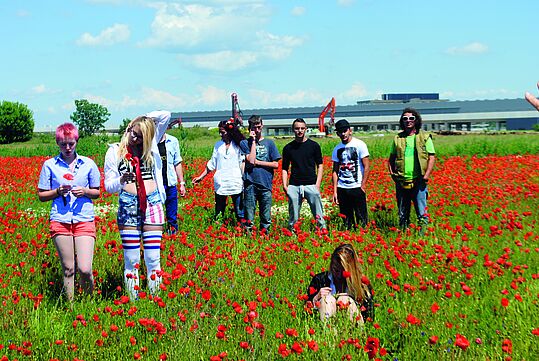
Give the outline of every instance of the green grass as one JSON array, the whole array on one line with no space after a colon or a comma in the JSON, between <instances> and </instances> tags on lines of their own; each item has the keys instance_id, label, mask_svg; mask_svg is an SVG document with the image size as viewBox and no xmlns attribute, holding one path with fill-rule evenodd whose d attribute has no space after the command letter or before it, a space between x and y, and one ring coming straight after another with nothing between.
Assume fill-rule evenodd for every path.
<instances>
[{"instance_id":1,"label":"green grass","mask_svg":"<svg viewBox=\"0 0 539 361\"><path fill-rule=\"evenodd\" d=\"M539 154L539 132L515 133L500 132L490 134L438 135L434 135L435 146L438 157L447 157L457 155L476 156L520 154ZM196 127L185 129L173 129L168 132L180 140L182 156L186 160L198 158L207 159L211 156L213 145L220 139L216 128L210 130L203 128ZM51 156L59 151L52 134L36 134L30 141L5 145L0 145L0 156L30 157L35 156ZM107 148L107 144L119 141L119 136L100 135L80 139L77 148L80 154L95 157L98 164L102 164ZM388 133L358 133L354 135L366 142L372 159L387 158L394 134ZM321 145L323 155L330 155L334 147L340 140L336 137L328 137L324 138L312 138ZM273 138L279 150L282 151L283 147L294 138L291 137L279 137Z\"/></svg>"}]
</instances>

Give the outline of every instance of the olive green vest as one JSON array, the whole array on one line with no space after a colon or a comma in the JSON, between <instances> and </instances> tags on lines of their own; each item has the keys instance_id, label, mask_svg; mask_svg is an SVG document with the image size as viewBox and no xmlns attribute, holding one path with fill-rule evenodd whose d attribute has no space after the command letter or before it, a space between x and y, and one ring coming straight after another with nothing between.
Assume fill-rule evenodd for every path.
<instances>
[{"instance_id":1,"label":"olive green vest","mask_svg":"<svg viewBox=\"0 0 539 361\"><path fill-rule=\"evenodd\" d=\"M426 174L428 159L428 154L426 150L426 141L433 136L429 132L420 131L415 134L415 161L419 163L421 171L421 175ZM396 151L396 155L395 166L396 164L397 177L404 179L405 163L405 153L407 133L403 131L396 135L394 139L395 147Z\"/></svg>"}]
</instances>

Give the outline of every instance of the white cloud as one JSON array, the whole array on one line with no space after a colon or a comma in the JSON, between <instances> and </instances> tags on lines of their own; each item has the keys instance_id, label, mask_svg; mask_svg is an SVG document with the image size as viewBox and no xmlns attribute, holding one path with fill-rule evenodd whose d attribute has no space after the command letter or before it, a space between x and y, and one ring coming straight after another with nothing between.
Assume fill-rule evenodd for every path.
<instances>
[{"instance_id":1,"label":"white cloud","mask_svg":"<svg viewBox=\"0 0 539 361\"><path fill-rule=\"evenodd\" d=\"M345 7L353 5L355 2L355 0L337 0L337 5Z\"/></svg>"},{"instance_id":2,"label":"white cloud","mask_svg":"<svg viewBox=\"0 0 539 361\"><path fill-rule=\"evenodd\" d=\"M369 96L369 92L367 90L363 85L359 83L356 83L351 86L351 88L338 95L337 98L343 104L355 103L356 102L362 98L367 97Z\"/></svg>"},{"instance_id":3,"label":"white cloud","mask_svg":"<svg viewBox=\"0 0 539 361\"><path fill-rule=\"evenodd\" d=\"M146 46L172 48L180 48L184 51L191 49L228 49L232 47L237 47L244 41L250 39L254 29L258 29L263 24L268 21L268 9L261 1L240 5L217 5L213 6L201 4L157 3L151 5L158 10L151 26L152 34L150 38L140 44Z\"/></svg>"},{"instance_id":4,"label":"white cloud","mask_svg":"<svg viewBox=\"0 0 539 361\"><path fill-rule=\"evenodd\" d=\"M105 29L98 35L94 36L89 33L82 34L80 38L76 41L77 45L84 46L109 46L114 45L118 43L124 42L128 40L130 36L130 31L128 25L122 24L115 24L110 27Z\"/></svg>"},{"instance_id":5,"label":"white cloud","mask_svg":"<svg viewBox=\"0 0 539 361\"><path fill-rule=\"evenodd\" d=\"M44 84L40 84L40 85L35 86L32 88L32 92L36 94L42 94L46 92L47 90Z\"/></svg>"},{"instance_id":6,"label":"white cloud","mask_svg":"<svg viewBox=\"0 0 539 361\"><path fill-rule=\"evenodd\" d=\"M294 16L301 16L305 14L307 8L299 6L296 6L292 8L291 13Z\"/></svg>"},{"instance_id":7,"label":"white cloud","mask_svg":"<svg viewBox=\"0 0 539 361\"><path fill-rule=\"evenodd\" d=\"M255 108L268 107L298 106L304 106L307 104L323 104L322 109L328 101L316 91L310 90L301 90L291 93L284 92L278 93L267 92L267 91L256 89L248 90L249 98L254 99L253 103Z\"/></svg>"},{"instance_id":8,"label":"white cloud","mask_svg":"<svg viewBox=\"0 0 539 361\"><path fill-rule=\"evenodd\" d=\"M239 52L227 51L221 51L219 52L202 54L188 55L180 55L177 57L186 63L196 68L222 72L237 71L255 63L260 55L254 52L243 51Z\"/></svg>"},{"instance_id":9,"label":"white cloud","mask_svg":"<svg viewBox=\"0 0 539 361\"><path fill-rule=\"evenodd\" d=\"M257 38L253 43L256 50L237 50L239 51L226 50L214 52L194 54L182 54L177 57L192 67L200 69L222 72L231 72L240 70L250 66L254 66L262 61L278 61L284 59L289 56L295 48L303 44L303 39L290 36L279 36L264 32L255 33Z\"/></svg>"},{"instance_id":10,"label":"white cloud","mask_svg":"<svg viewBox=\"0 0 539 361\"><path fill-rule=\"evenodd\" d=\"M446 50L446 53L452 55L459 55L476 54L480 54L484 53L488 51L488 46L479 42L473 42L466 45L459 47L451 47Z\"/></svg>"},{"instance_id":11,"label":"white cloud","mask_svg":"<svg viewBox=\"0 0 539 361\"><path fill-rule=\"evenodd\" d=\"M264 27L270 20L271 10L262 0L230 1L213 0L203 4L163 3L153 3L149 6L156 8L156 14L151 26L151 36L139 44L140 46L159 47L178 54L178 58L183 61L185 65L200 69L221 72L236 71L268 61L279 61L289 56L295 49L303 44L304 38L288 35L277 35L267 32Z\"/></svg>"},{"instance_id":12,"label":"white cloud","mask_svg":"<svg viewBox=\"0 0 539 361\"><path fill-rule=\"evenodd\" d=\"M17 11L16 14L19 17L27 17L31 15L30 12L24 9L21 9Z\"/></svg>"},{"instance_id":13,"label":"white cloud","mask_svg":"<svg viewBox=\"0 0 539 361\"><path fill-rule=\"evenodd\" d=\"M222 89L212 86L208 86L200 89L201 95L200 97L201 101L204 105L213 105L217 104L222 103L224 99L228 99L230 97L230 93Z\"/></svg>"}]
</instances>

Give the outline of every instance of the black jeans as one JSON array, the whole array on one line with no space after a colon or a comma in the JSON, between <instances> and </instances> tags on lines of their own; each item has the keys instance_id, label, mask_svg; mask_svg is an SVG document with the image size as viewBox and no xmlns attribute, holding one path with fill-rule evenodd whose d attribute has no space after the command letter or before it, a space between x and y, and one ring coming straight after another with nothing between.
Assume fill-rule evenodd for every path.
<instances>
[{"instance_id":1,"label":"black jeans","mask_svg":"<svg viewBox=\"0 0 539 361\"><path fill-rule=\"evenodd\" d=\"M366 225L368 221L368 215L365 192L359 187L350 189L342 188L337 188L337 196L339 204L340 213L345 216L344 223L347 229L351 229L352 227L357 228L358 223L361 223L362 227Z\"/></svg>"},{"instance_id":2,"label":"black jeans","mask_svg":"<svg viewBox=\"0 0 539 361\"><path fill-rule=\"evenodd\" d=\"M226 208L227 197L231 197L234 207L234 211L238 222L241 222L244 217L244 210L242 193L237 194L228 196L224 195L219 195L215 193L215 220L223 216Z\"/></svg>"}]
</instances>

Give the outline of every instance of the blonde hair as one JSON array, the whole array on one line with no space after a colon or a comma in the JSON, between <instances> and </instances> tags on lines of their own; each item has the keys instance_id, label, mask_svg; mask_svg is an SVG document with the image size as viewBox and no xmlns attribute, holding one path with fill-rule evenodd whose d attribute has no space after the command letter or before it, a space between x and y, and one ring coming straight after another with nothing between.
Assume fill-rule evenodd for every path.
<instances>
[{"instance_id":1,"label":"blonde hair","mask_svg":"<svg viewBox=\"0 0 539 361\"><path fill-rule=\"evenodd\" d=\"M349 277L343 278L346 283L348 289L347 293L355 299L361 302L370 296L368 288L362 281L363 273L362 269L357 256L353 248L350 244L343 244L336 248L331 256L330 267L330 271L333 275L335 277L344 271L349 272Z\"/></svg>"},{"instance_id":2,"label":"blonde hair","mask_svg":"<svg viewBox=\"0 0 539 361\"><path fill-rule=\"evenodd\" d=\"M139 125L143 140L142 145L142 157L141 161L149 166L153 166L153 158L151 154L151 148L153 139L155 135L155 123L153 118L145 116L139 116L131 121L126 129L125 133L123 135L119 144L118 155L119 159L124 159L128 151L130 132L134 126Z\"/></svg>"}]
</instances>

